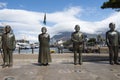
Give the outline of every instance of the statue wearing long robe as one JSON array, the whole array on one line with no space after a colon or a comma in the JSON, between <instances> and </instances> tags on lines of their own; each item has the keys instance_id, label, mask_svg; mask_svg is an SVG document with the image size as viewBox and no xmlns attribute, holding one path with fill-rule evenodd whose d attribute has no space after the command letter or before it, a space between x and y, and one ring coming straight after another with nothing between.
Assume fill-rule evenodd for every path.
<instances>
[{"instance_id":1,"label":"statue wearing long robe","mask_svg":"<svg viewBox=\"0 0 120 80\"><path fill-rule=\"evenodd\" d=\"M49 41L50 43L50 37L48 33L47 34L45 30L45 33L43 33L39 34L38 38L39 42L39 53L38 62L44 65L45 63L46 65L50 62L51 62L50 48ZM44 29L44 28L43 27L43 29ZM46 29L46 28L45 27L45 29Z\"/></svg>"}]
</instances>

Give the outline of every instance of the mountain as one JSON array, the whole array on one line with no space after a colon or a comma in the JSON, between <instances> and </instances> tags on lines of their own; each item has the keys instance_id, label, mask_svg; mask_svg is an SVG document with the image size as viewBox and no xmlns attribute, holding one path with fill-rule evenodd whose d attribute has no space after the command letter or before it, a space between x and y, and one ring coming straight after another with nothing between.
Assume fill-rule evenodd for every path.
<instances>
[{"instance_id":1,"label":"mountain","mask_svg":"<svg viewBox=\"0 0 120 80\"><path fill-rule=\"evenodd\" d=\"M63 32L59 33L61 34L55 35L50 39L59 40L64 40L65 41L71 38L71 36L72 32ZM82 33L88 37L86 38L96 38L98 34L94 34ZM99 34L104 38L105 38L105 34L103 33Z\"/></svg>"},{"instance_id":2,"label":"mountain","mask_svg":"<svg viewBox=\"0 0 120 80\"><path fill-rule=\"evenodd\" d=\"M65 40L63 41L70 39L71 37L71 33L73 32L62 32L57 35L55 35L51 38L53 39L58 40Z\"/></svg>"}]
</instances>

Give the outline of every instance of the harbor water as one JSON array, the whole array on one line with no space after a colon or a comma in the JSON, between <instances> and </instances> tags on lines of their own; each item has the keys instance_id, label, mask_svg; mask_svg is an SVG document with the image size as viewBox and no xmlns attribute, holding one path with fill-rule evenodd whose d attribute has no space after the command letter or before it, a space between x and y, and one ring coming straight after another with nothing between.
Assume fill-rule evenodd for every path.
<instances>
[{"instance_id":1,"label":"harbor water","mask_svg":"<svg viewBox=\"0 0 120 80\"><path fill-rule=\"evenodd\" d=\"M20 54L32 54L32 49L21 49L20 52ZM52 51L57 54L58 52L58 48L54 47L52 47L51 46L50 51ZM34 50L33 48L34 54L38 54L39 52L39 48L35 48ZM72 52L67 49L63 49L63 53L65 53ZM19 54L19 50L17 48L14 52L14 54Z\"/></svg>"}]
</instances>

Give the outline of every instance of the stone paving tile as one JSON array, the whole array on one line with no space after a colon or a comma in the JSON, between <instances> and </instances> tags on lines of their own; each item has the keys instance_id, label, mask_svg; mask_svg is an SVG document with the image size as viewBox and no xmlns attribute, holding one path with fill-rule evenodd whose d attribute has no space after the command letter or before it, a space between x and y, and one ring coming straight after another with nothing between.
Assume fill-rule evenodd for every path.
<instances>
[{"instance_id":1,"label":"stone paving tile","mask_svg":"<svg viewBox=\"0 0 120 80\"><path fill-rule=\"evenodd\" d=\"M16 80L120 80L120 66L118 65L114 65L112 66L108 64L102 64L98 62L99 63L87 62L83 62L85 63L81 66L81 65L65 64L59 63L61 64L52 64L52 63L48 66L41 66L36 63L34 63L23 65L18 65L18 64L13 66L12 68L8 68L2 69L0 71L0 80L4 80L7 77L14 77L15 79Z\"/></svg>"},{"instance_id":2,"label":"stone paving tile","mask_svg":"<svg viewBox=\"0 0 120 80\"><path fill-rule=\"evenodd\" d=\"M37 62L37 58L36 60L35 55L33 59L31 59L28 57L27 59L20 59L15 58L14 61L14 66L10 68L6 68L2 69L0 65L0 80L5 80L7 78L13 78L15 80L120 80L120 65L109 65L108 61L97 61L83 62L83 65L73 65L73 59L70 54L69 54L65 56L67 57L63 57L63 55L54 55L53 62L48 66L40 66ZM0 63L2 62L1 60ZM20 57L22 58L22 56ZM25 56L23 57L25 58Z\"/></svg>"}]
</instances>

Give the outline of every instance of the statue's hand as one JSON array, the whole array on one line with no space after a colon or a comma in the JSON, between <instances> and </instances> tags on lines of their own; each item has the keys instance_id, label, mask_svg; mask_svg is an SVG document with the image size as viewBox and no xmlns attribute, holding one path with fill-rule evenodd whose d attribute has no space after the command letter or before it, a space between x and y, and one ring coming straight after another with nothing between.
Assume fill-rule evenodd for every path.
<instances>
[{"instance_id":1,"label":"statue's hand","mask_svg":"<svg viewBox=\"0 0 120 80\"><path fill-rule=\"evenodd\" d=\"M83 44L84 40L80 41L79 40L79 44Z\"/></svg>"},{"instance_id":2,"label":"statue's hand","mask_svg":"<svg viewBox=\"0 0 120 80\"><path fill-rule=\"evenodd\" d=\"M111 44L107 44L108 47L111 47Z\"/></svg>"},{"instance_id":3,"label":"statue's hand","mask_svg":"<svg viewBox=\"0 0 120 80\"><path fill-rule=\"evenodd\" d=\"M15 51L15 47L14 49L11 50Z\"/></svg>"},{"instance_id":4,"label":"statue's hand","mask_svg":"<svg viewBox=\"0 0 120 80\"><path fill-rule=\"evenodd\" d=\"M84 43L82 41L78 43L80 44L80 45Z\"/></svg>"}]
</instances>

